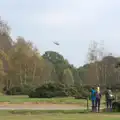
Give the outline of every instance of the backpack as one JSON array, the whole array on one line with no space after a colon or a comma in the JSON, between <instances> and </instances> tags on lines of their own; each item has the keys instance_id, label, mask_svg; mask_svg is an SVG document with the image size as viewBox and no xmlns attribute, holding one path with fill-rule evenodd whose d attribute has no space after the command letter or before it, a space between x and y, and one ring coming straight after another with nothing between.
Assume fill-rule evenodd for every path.
<instances>
[{"instance_id":1,"label":"backpack","mask_svg":"<svg viewBox=\"0 0 120 120\"><path fill-rule=\"evenodd\" d=\"M113 95L111 90L108 90L107 93L107 99L114 100L114 95Z\"/></svg>"}]
</instances>

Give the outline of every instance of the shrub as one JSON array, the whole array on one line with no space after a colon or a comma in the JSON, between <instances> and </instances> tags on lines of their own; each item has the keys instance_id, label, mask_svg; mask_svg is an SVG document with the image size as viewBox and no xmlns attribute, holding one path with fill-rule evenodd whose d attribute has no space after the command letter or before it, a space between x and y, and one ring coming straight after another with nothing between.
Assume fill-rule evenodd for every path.
<instances>
[{"instance_id":1,"label":"shrub","mask_svg":"<svg viewBox=\"0 0 120 120\"><path fill-rule=\"evenodd\" d=\"M76 87L76 91L77 91L74 97L76 98L74 99L87 99L89 95L89 89L88 88L80 87Z\"/></svg>"},{"instance_id":2,"label":"shrub","mask_svg":"<svg viewBox=\"0 0 120 120\"><path fill-rule=\"evenodd\" d=\"M7 93L5 94L10 95L21 95L22 93L22 89L19 87L13 87L5 92Z\"/></svg>"},{"instance_id":3,"label":"shrub","mask_svg":"<svg viewBox=\"0 0 120 120\"><path fill-rule=\"evenodd\" d=\"M31 93L27 95L31 98L46 98L59 97L63 97L67 96L67 94L64 87L60 85L56 84L54 84L48 83L50 84L46 84L39 87L34 90L35 91L29 92Z\"/></svg>"},{"instance_id":4,"label":"shrub","mask_svg":"<svg viewBox=\"0 0 120 120\"><path fill-rule=\"evenodd\" d=\"M9 95L27 95L32 91L33 87L28 85L23 85L21 86L15 86L11 88L8 90L6 90L6 94Z\"/></svg>"},{"instance_id":5,"label":"shrub","mask_svg":"<svg viewBox=\"0 0 120 120\"><path fill-rule=\"evenodd\" d=\"M120 112L120 101L116 101L112 103L113 109L113 111L118 112Z\"/></svg>"}]
</instances>

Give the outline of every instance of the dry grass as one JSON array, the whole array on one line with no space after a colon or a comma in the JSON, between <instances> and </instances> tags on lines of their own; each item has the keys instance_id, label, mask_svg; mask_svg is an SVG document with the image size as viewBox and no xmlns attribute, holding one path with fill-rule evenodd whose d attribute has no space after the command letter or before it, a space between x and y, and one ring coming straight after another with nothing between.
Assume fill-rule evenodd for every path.
<instances>
[{"instance_id":1,"label":"dry grass","mask_svg":"<svg viewBox=\"0 0 120 120\"><path fill-rule=\"evenodd\" d=\"M107 115L103 114L105 115L101 114L43 114L39 115L16 115L0 116L0 119L3 120L97 120L95 119L100 120L120 120L120 115L109 115L105 114Z\"/></svg>"}]
</instances>

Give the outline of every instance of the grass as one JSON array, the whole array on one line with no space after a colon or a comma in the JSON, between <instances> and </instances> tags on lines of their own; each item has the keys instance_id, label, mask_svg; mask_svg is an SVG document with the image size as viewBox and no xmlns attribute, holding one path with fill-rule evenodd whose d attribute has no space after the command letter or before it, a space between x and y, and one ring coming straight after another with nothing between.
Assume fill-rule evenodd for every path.
<instances>
[{"instance_id":1,"label":"grass","mask_svg":"<svg viewBox=\"0 0 120 120\"><path fill-rule=\"evenodd\" d=\"M76 111L76 112L74 111L73 113L75 114L72 114L72 110L70 115L70 111L67 111L65 114L65 110L63 113L63 111L59 112L61 111L57 111L56 113L51 113L53 112L49 113L47 110L48 113L42 113L41 115L39 112L41 111L37 112L40 114L33 114L32 114L28 112L28 114L19 114L16 112L10 111L12 112L8 111L0 111L0 119L3 120L22 120L20 119L25 120L97 120L95 119L100 120L118 120L120 119L120 115L116 113L117 114L102 114L104 113L96 114L97 113L93 114L89 113L85 114L81 114ZM23 113L26 111L21 112Z\"/></svg>"},{"instance_id":2,"label":"grass","mask_svg":"<svg viewBox=\"0 0 120 120\"><path fill-rule=\"evenodd\" d=\"M103 115L105 116L99 115L91 115L93 114L85 115L80 115L78 114L74 115L68 114L70 115L56 114L47 114L49 115L44 115L30 116L32 115L24 116L0 116L0 119L3 120L96 120L96 116L97 118L97 120L119 120L120 118L119 116L115 116L111 115L109 116L105 115L107 116Z\"/></svg>"},{"instance_id":3,"label":"grass","mask_svg":"<svg viewBox=\"0 0 120 120\"><path fill-rule=\"evenodd\" d=\"M33 115L48 114L74 114L83 113L87 113L90 111L84 110L0 110L0 116L3 115Z\"/></svg>"},{"instance_id":4,"label":"grass","mask_svg":"<svg viewBox=\"0 0 120 120\"><path fill-rule=\"evenodd\" d=\"M8 111L6 110L2 110L4 111L0 111L0 120L22 120L20 119L25 120L85 120L83 119L88 120L97 120L95 119L100 120L119 120L120 118L120 117L119 113L97 113L99 114L95 113L90 113L86 111L74 110L12 110Z\"/></svg>"},{"instance_id":5,"label":"grass","mask_svg":"<svg viewBox=\"0 0 120 120\"><path fill-rule=\"evenodd\" d=\"M61 104L65 103L66 104L86 104L86 100L81 100L72 98L72 97L58 98L48 98L50 99L46 98L41 99L43 98L30 98L27 96L9 96L1 95L0 98L0 102L9 102L10 104L14 104L12 103L17 104L21 104L26 102L39 103L39 102L42 103L50 103Z\"/></svg>"},{"instance_id":6,"label":"grass","mask_svg":"<svg viewBox=\"0 0 120 120\"><path fill-rule=\"evenodd\" d=\"M6 102L10 104L21 104L25 103L23 104L28 103L36 104L40 103L44 103L48 104L46 103L59 104L77 104L81 106L82 107L86 107L87 103L87 101L82 99L75 99L72 97L57 98L48 98L50 99L46 98L30 98L27 96L22 96L24 95L20 96L20 95L18 96L14 95L16 96L12 96L0 95L0 103ZM101 103L101 107L104 107L105 106L104 102L104 98L103 98ZM89 108L91 105L91 101L89 101Z\"/></svg>"}]
</instances>

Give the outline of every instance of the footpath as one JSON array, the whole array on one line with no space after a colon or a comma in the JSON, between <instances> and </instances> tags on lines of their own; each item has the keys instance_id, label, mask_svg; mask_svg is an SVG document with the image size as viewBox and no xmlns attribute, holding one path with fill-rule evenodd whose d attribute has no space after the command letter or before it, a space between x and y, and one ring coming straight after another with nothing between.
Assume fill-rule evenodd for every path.
<instances>
[{"instance_id":1,"label":"footpath","mask_svg":"<svg viewBox=\"0 0 120 120\"><path fill-rule=\"evenodd\" d=\"M78 104L51 104L47 103L43 104L45 103L35 104L25 103L27 104L0 104L0 110L83 110L87 108L83 106L81 106Z\"/></svg>"}]
</instances>

